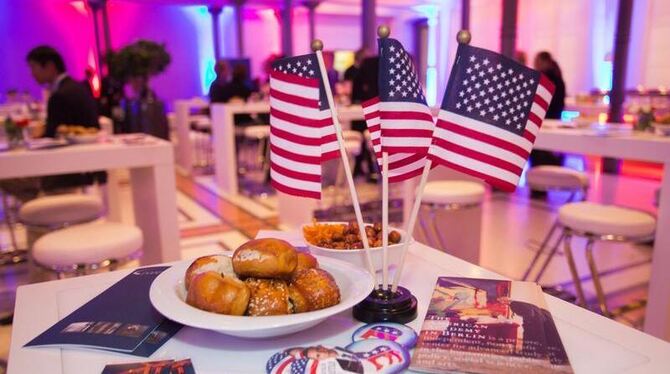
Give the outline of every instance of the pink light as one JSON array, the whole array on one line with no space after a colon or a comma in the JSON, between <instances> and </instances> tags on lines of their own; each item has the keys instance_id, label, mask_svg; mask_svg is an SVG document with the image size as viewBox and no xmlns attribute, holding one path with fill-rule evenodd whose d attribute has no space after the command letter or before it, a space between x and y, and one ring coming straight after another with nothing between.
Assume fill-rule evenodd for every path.
<instances>
[{"instance_id":1,"label":"pink light","mask_svg":"<svg viewBox=\"0 0 670 374\"><path fill-rule=\"evenodd\" d=\"M96 60L94 51L91 47L88 54L88 66L87 70L93 71L92 77L88 78L89 84L92 88L93 96L97 98L100 97L101 88L100 83L99 71Z\"/></svg>"},{"instance_id":2,"label":"pink light","mask_svg":"<svg viewBox=\"0 0 670 374\"><path fill-rule=\"evenodd\" d=\"M71 5L78 11L83 15L88 15L88 10L87 10L85 2L83 0L79 0L77 1L71 1L70 4Z\"/></svg>"}]
</instances>

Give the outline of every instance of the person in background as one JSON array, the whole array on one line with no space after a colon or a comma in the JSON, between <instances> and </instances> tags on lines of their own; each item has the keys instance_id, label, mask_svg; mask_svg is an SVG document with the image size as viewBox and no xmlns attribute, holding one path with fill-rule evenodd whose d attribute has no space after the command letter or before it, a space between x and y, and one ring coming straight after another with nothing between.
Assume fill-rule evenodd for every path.
<instances>
[{"instance_id":1,"label":"person in background","mask_svg":"<svg viewBox=\"0 0 670 374\"><path fill-rule=\"evenodd\" d=\"M252 93L251 89L248 83L247 70L243 64L238 64L234 66L232 74L232 79L221 87L217 87L215 94L213 95L210 89L210 98L211 102L229 102L231 99L236 98L246 101Z\"/></svg>"},{"instance_id":2,"label":"person in background","mask_svg":"<svg viewBox=\"0 0 670 374\"><path fill-rule=\"evenodd\" d=\"M224 87L228 84L229 80L229 67L226 61L220 60L216 62L214 69L216 75L215 79L210 86L209 93L209 97L211 102L222 102L227 101L222 99Z\"/></svg>"},{"instance_id":3,"label":"person in background","mask_svg":"<svg viewBox=\"0 0 670 374\"><path fill-rule=\"evenodd\" d=\"M64 124L99 128L97 104L90 92L85 86L69 77L62 57L54 48L43 45L33 48L28 54L26 59L35 80L41 85L45 85L49 88L50 94L47 105L47 115L43 137L56 137L58 126ZM65 192L70 192L72 188L82 187L96 182L105 183L106 179L106 172L83 173L51 176L40 178L25 178L5 180L0 184L0 188L20 199L26 201L36 197L40 191L50 194Z\"/></svg>"},{"instance_id":4,"label":"person in background","mask_svg":"<svg viewBox=\"0 0 670 374\"><path fill-rule=\"evenodd\" d=\"M354 78L352 85L351 102L359 104L374 97L378 96L378 86L379 58L376 56L364 58L360 66L360 71ZM377 178L377 164L373 158L373 156L367 146L367 142L364 138L361 152L356 158L353 172L354 176L362 175L366 175L369 182L376 182ZM352 121L352 130L364 132L367 128L365 121ZM367 165L367 172L364 171L364 164Z\"/></svg>"},{"instance_id":5,"label":"person in background","mask_svg":"<svg viewBox=\"0 0 670 374\"><path fill-rule=\"evenodd\" d=\"M550 53L546 51L542 51L537 54L534 60L534 68L546 76L555 86L555 91L546 113L545 119L560 119L565 105L566 88L562 77L562 73L558 64ZM563 165L563 154L540 150L533 150L530 156L531 166L550 165ZM542 198L546 196L546 192L538 191L531 191L531 196L537 198Z\"/></svg>"},{"instance_id":6,"label":"person in background","mask_svg":"<svg viewBox=\"0 0 670 374\"><path fill-rule=\"evenodd\" d=\"M524 52L526 51L518 50L517 50L514 55L514 60L520 64L527 66L527 54Z\"/></svg>"},{"instance_id":7,"label":"person in background","mask_svg":"<svg viewBox=\"0 0 670 374\"><path fill-rule=\"evenodd\" d=\"M60 54L50 46L38 46L30 51L26 57L33 76L38 83L49 87L50 94L47 106L47 117L44 137L55 137L58 125L65 124L99 128L97 105L90 91L80 83L75 81L67 74L64 62Z\"/></svg>"},{"instance_id":8,"label":"person in background","mask_svg":"<svg viewBox=\"0 0 670 374\"><path fill-rule=\"evenodd\" d=\"M362 63L364 59L368 57L369 54L366 48L361 48L355 52L353 65L346 69L344 73L344 80L353 82L356 77L360 72Z\"/></svg>"}]
</instances>

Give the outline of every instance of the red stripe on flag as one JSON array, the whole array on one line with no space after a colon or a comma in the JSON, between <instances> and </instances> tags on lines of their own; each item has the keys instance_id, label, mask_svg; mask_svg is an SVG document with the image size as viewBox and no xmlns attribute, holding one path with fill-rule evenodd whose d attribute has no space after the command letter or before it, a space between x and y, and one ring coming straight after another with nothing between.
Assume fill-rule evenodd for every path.
<instances>
[{"instance_id":1,"label":"red stripe on flag","mask_svg":"<svg viewBox=\"0 0 670 374\"><path fill-rule=\"evenodd\" d=\"M362 102L361 105L364 108L377 104L381 101L380 100L378 96L376 96L372 98Z\"/></svg>"},{"instance_id":2,"label":"red stripe on flag","mask_svg":"<svg viewBox=\"0 0 670 374\"><path fill-rule=\"evenodd\" d=\"M320 164L322 159L321 157L307 156L290 152L271 143L270 147L272 152L278 155L293 161L311 164Z\"/></svg>"},{"instance_id":3,"label":"red stripe on flag","mask_svg":"<svg viewBox=\"0 0 670 374\"><path fill-rule=\"evenodd\" d=\"M444 139L435 139L434 144L435 145L452 152L484 163L489 164L501 169L508 171L517 175L521 174L523 170L522 168L509 162L503 160L489 154L484 153L452 143Z\"/></svg>"},{"instance_id":4,"label":"red stripe on flag","mask_svg":"<svg viewBox=\"0 0 670 374\"><path fill-rule=\"evenodd\" d=\"M411 120L433 122L433 118L431 114L422 112L414 111L388 111L384 110L380 112L380 116L382 120Z\"/></svg>"},{"instance_id":5,"label":"red stripe on flag","mask_svg":"<svg viewBox=\"0 0 670 374\"><path fill-rule=\"evenodd\" d=\"M549 104L540 96L536 94L534 97L533 101L536 103L546 111L548 108Z\"/></svg>"},{"instance_id":6,"label":"red stripe on flag","mask_svg":"<svg viewBox=\"0 0 670 374\"><path fill-rule=\"evenodd\" d=\"M305 173L293 170L287 169L271 161L271 169L285 176L295 179L304 180L304 181L320 183L321 179L320 175Z\"/></svg>"},{"instance_id":7,"label":"red stripe on flag","mask_svg":"<svg viewBox=\"0 0 670 374\"><path fill-rule=\"evenodd\" d=\"M432 161L433 162L450 168L481 179L493 186L506 192L512 192L516 189L516 185L512 184L508 182L494 177L490 175L479 172L462 166L457 164L452 163L441 158L431 154L429 156Z\"/></svg>"},{"instance_id":8,"label":"red stripe on flag","mask_svg":"<svg viewBox=\"0 0 670 374\"><path fill-rule=\"evenodd\" d=\"M537 137L530 132L531 131L525 130L524 129L523 137L532 143L534 143L536 138Z\"/></svg>"},{"instance_id":9,"label":"red stripe on flag","mask_svg":"<svg viewBox=\"0 0 670 374\"><path fill-rule=\"evenodd\" d=\"M333 151L323 153L321 159L322 163L324 161L326 161L340 157L340 155L339 150L331 150Z\"/></svg>"},{"instance_id":10,"label":"red stripe on flag","mask_svg":"<svg viewBox=\"0 0 670 374\"><path fill-rule=\"evenodd\" d=\"M389 176L389 183L395 183L403 181L414 177L421 174L424 168L423 165L421 168L415 169L409 172L404 173L400 175L398 175L392 176L394 175Z\"/></svg>"},{"instance_id":11,"label":"red stripe on flag","mask_svg":"<svg viewBox=\"0 0 670 374\"><path fill-rule=\"evenodd\" d=\"M279 71L271 71L271 77L282 81L294 84L306 86L313 88L319 88L319 80L315 78L300 77L300 76L293 74L289 74L283 73Z\"/></svg>"},{"instance_id":12,"label":"red stripe on flag","mask_svg":"<svg viewBox=\"0 0 670 374\"><path fill-rule=\"evenodd\" d=\"M316 119L303 117L287 113L279 110L275 108L270 108L270 115L284 121L303 126L314 128L320 128L328 126L333 124L332 119L330 117L318 120Z\"/></svg>"},{"instance_id":13,"label":"red stripe on flag","mask_svg":"<svg viewBox=\"0 0 670 374\"><path fill-rule=\"evenodd\" d=\"M310 99L290 94L270 88L270 97L293 104L306 107L313 108L319 108L319 104L317 99Z\"/></svg>"},{"instance_id":14,"label":"red stripe on flag","mask_svg":"<svg viewBox=\"0 0 670 374\"><path fill-rule=\"evenodd\" d=\"M279 129L275 127L271 127L271 134L294 143L311 146L319 146L323 144L321 137L317 138L313 138L302 136Z\"/></svg>"},{"instance_id":15,"label":"red stripe on flag","mask_svg":"<svg viewBox=\"0 0 670 374\"><path fill-rule=\"evenodd\" d=\"M291 195L311 198L316 199L321 199L321 193L319 192L298 189L286 186L272 179L270 184L277 190Z\"/></svg>"},{"instance_id":16,"label":"red stripe on flag","mask_svg":"<svg viewBox=\"0 0 670 374\"><path fill-rule=\"evenodd\" d=\"M548 91L553 95L555 91L555 86L553 82L545 75L541 73L540 76L539 84L543 86Z\"/></svg>"},{"instance_id":17,"label":"red stripe on flag","mask_svg":"<svg viewBox=\"0 0 670 374\"><path fill-rule=\"evenodd\" d=\"M487 143L503 149L520 156L520 157L527 158L530 153L513 143L511 143L502 139L486 134L440 119L437 120L437 126L446 130Z\"/></svg>"},{"instance_id":18,"label":"red stripe on flag","mask_svg":"<svg viewBox=\"0 0 670 374\"><path fill-rule=\"evenodd\" d=\"M426 156L426 152L422 153L412 154L411 155L407 157L391 163L389 163L389 170L394 170L413 163L417 161L418 161Z\"/></svg>"},{"instance_id":19,"label":"red stripe on flag","mask_svg":"<svg viewBox=\"0 0 670 374\"><path fill-rule=\"evenodd\" d=\"M378 111L374 111L366 114L364 114L364 119L367 121L375 118L379 118L380 116L380 112Z\"/></svg>"},{"instance_id":20,"label":"red stripe on flag","mask_svg":"<svg viewBox=\"0 0 670 374\"><path fill-rule=\"evenodd\" d=\"M382 129L382 137L396 137L417 138L431 138L433 134L433 130L411 129ZM391 148L395 148L394 146L389 146Z\"/></svg>"},{"instance_id":21,"label":"red stripe on flag","mask_svg":"<svg viewBox=\"0 0 670 374\"><path fill-rule=\"evenodd\" d=\"M381 126L380 124L376 124L378 125L368 126L368 130L370 133L374 133L378 131L381 131Z\"/></svg>"},{"instance_id":22,"label":"red stripe on flag","mask_svg":"<svg viewBox=\"0 0 670 374\"><path fill-rule=\"evenodd\" d=\"M423 147L415 146L386 146L384 150L386 153L387 149L390 153L396 154L394 153L421 153L421 152L425 153L428 147L428 146Z\"/></svg>"},{"instance_id":23,"label":"red stripe on flag","mask_svg":"<svg viewBox=\"0 0 670 374\"><path fill-rule=\"evenodd\" d=\"M529 120L535 124L539 127L540 127L542 123L542 119L534 113L532 112L533 111L529 112L528 120Z\"/></svg>"}]
</instances>

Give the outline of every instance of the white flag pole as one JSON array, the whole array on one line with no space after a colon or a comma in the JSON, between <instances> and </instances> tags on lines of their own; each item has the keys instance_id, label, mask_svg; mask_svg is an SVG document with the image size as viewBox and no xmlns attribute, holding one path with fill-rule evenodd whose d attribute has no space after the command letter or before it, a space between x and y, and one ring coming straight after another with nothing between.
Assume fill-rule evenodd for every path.
<instances>
[{"instance_id":1,"label":"white flag pole","mask_svg":"<svg viewBox=\"0 0 670 374\"><path fill-rule=\"evenodd\" d=\"M408 222L405 228L405 234L403 240L403 246L401 252L401 258L397 267L392 286L391 287L391 292L394 293L397 291L398 284L404 267L405 261L409 246L410 238L412 238L415 225L421 203L426 182L431 169L432 161L427 158L421 177L413 207L412 208Z\"/></svg>"},{"instance_id":2,"label":"white flag pole","mask_svg":"<svg viewBox=\"0 0 670 374\"><path fill-rule=\"evenodd\" d=\"M368 240L357 194L354 183L350 165L348 159L343 138L342 132L332 94L322 54L323 43L317 39L312 42L312 49L315 53L318 61L321 78L324 86L334 125L339 146L340 154L348 184L349 189L359 229L359 233L363 245L369 272L374 276L376 281L376 274L370 253Z\"/></svg>"},{"instance_id":3,"label":"white flag pole","mask_svg":"<svg viewBox=\"0 0 670 374\"><path fill-rule=\"evenodd\" d=\"M388 220L389 191L388 176L388 152L383 152L382 155L382 244L383 250L382 257L382 272L383 276L382 289L387 289L388 281L388 237L389 233Z\"/></svg>"}]
</instances>

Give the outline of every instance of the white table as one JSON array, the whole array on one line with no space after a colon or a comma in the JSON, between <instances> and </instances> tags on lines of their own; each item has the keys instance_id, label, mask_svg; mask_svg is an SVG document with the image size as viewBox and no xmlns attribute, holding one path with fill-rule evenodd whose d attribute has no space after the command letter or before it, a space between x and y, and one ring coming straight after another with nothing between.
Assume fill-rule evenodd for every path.
<instances>
[{"instance_id":1,"label":"white table","mask_svg":"<svg viewBox=\"0 0 670 374\"><path fill-rule=\"evenodd\" d=\"M670 283L670 238L670 172L670 137L662 137L647 133L634 132L626 133L617 133L610 136L597 136L592 129L571 129L559 128L560 122L556 121L546 120L542 127L535 144L534 148L555 151L584 154L661 163L664 167L658 210L657 225L652 262L652 270L649 286L649 290L644 329L648 333L666 340L670 340L670 292L667 287Z\"/></svg>"},{"instance_id":2,"label":"white table","mask_svg":"<svg viewBox=\"0 0 670 374\"><path fill-rule=\"evenodd\" d=\"M144 254L141 261L144 265L177 260L180 256L176 201L176 185L174 171L173 148L169 142L146 135L147 141L143 144L125 144L119 141L120 137L112 137L110 142L82 145L75 145L59 148L40 150L16 150L0 153L0 179L41 176L126 168L130 169L135 222L144 234Z\"/></svg>"},{"instance_id":3,"label":"white table","mask_svg":"<svg viewBox=\"0 0 670 374\"><path fill-rule=\"evenodd\" d=\"M104 352L80 350L61 350L57 348L23 348L24 344L127 274L128 270L25 286L18 289L9 360L9 373L100 373L105 364L177 358L192 358L197 373L263 373L266 361L274 353L287 347L319 344L335 346L348 345L354 330L362 324L353 320L350 311L343 312L306 331L283 337L264 340L247 340L230 337L213 332L185 327L149 359ZM564 345L576 373L665 373L670 366L670 344L581 308L547 295L548 306L555 320ZM419 317L408 325L419 331L438 275L501 278L496 274L425 246L418 244L411 248L406 270L400 283L411 290L419 300Z\"/></svg>"},{"instance_id":4,"label":"white table","mask_svg":"<svg viewBox=\"0 0 670 374\"><path fill-rule=\"evenodd\" d=\"M215 169L215 181L219 188L226 194L235 195L239 194L237 174L238 167L237 167L234 114L250 114L269 113L270 107L268 102L250 102L242 104L211 104L212 129ZM361 105L352 105L344 107L338 107L338 117L342 123L348 123L354 120L364 120L363 111Z\"/></svg>"},{"instance_id":5,"label":"white table","mask_svg":"<svg viewBox=\"0 0 670 374\"><path fill-rule=\"evenodd\" d=\"M202 98L194 98L192 99L175 101L175 125L177 142L176 147L176 163L180 171L186 175L190 175L192 171L194 159L193 154L193 148L190 136L191 127L190 118L190 113L193 108L202 109L206 108L210 103Z\"/></svg>"}]
</instances>

